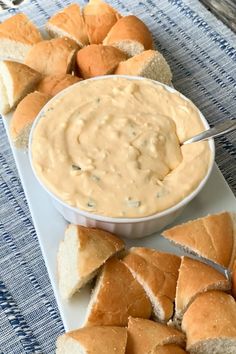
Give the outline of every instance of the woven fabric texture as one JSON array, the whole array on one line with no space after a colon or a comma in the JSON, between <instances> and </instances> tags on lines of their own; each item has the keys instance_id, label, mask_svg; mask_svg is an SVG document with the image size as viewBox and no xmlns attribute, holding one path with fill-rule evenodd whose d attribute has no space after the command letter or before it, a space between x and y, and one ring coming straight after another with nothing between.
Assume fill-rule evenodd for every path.
<instances>
[{"instance_id":1,"label":"woven fabric texture","mask_svg":"<svg viewBox=\"0 0 236 354\"><path fill-rule=\"evenodd\" d=\"M26 201L3 126L0 119L0 353L7 354L40 353L48 354L55 352L55 341L57 336L63 332L63 327L32 222ZM122 13L132 13L138 16L148 25L154 36L156 47L164 54L170 65L174 76L174 86L193 101L203 113L211 125L225 119L234 118L236 110L236 36L210 13L196 0L108 0ZM20 7L0 12L0 22L17 11L23 11L41 28L49 17L64 6L69 5L70 1L29 0L22 3ZM216 161L232 189L236 194L236 182L235 178L236 168L236 134L232 133L216 140ZM85 1L78 2L83 5Z\"/></svg>"}]
</instances>

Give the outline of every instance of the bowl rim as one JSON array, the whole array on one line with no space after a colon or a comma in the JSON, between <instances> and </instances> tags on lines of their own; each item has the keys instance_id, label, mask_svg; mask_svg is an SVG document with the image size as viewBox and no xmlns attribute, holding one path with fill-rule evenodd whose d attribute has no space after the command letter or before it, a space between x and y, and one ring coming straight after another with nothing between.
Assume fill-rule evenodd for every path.
<instances>
[{"instance_id":1,"label":"bowl rim","mask_svg":"<svg viewBox=\"0 0 236 354\"><path fill-rule=\"evenodd\" d=\"M31 148L34 131L44 113L54 100L56 100L71 90L76 86L82 85L89 81L93 81L105 79L123 78L133 80L148 81L156 85L160 85L173 93L177 92L183 99L192 103L198 112L203 124L206 129L210 128L209 124L202 113L192 101L174 88L157 81L142 77L126 75L106 75L95 77L78 82L66 88L50 99L40 111L34 121L30 131L28 148L28 152L30 163L34 176L45 191L49 194L52 199L63 206L63 207L68 209L72 212L79 214L84 217L103 222L119 224L138 223L154 220L158 218L166 216L173 213L179 209L187 205L202 189L208 180L213 168L215 157L215 148L214 139L209 139L208 141L211 154L211 158L206 175L204 177L195 189L183 199L176 204L169 208L154 214L142 217L132 217L130 218L114 217L107 216L94 213L72 206L66 203L48 189L38 176L33 165L32 158L32 150Z\"/></svg>"}]
</instances>

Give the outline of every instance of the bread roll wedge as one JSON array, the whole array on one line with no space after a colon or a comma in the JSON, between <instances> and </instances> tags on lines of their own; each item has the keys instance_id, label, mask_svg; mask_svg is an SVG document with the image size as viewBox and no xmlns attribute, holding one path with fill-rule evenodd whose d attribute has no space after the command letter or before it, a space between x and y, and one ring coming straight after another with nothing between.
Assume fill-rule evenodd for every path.
<instances>
[{"instance_id":1,"label":"bread roll wedge","mask_svg":"<svg viewBox=\"0 0 236 354\"><path fill-rule=\"evenodd\" d=\"M43 77L43 78L39 83L37 87L37 91L53 96L54 96L61 91L66 88L82 80L81 78L68 74L61 74L57 75L51 75Z\"/></svg>"},{"instance_id":2,"label":"bread roll wedge","mask_svg":"<svg viewBox=\"0 0 236 354\"><path fill-rule=\"evenodd\" d=\"M152 304L154 317L163 322L167 322L172 317L174 309L174 303L178 273L180 265L180 258L174 255L166 253L163 253L153 249L138 247L130 248L129 254L123 259L123 261L134 277L144 289Z\"/></svg>"},{"instance_id":3,"label":"bread roll wedge","mask_svg":"<svg viewBox=\"0 0 236 354\"><path fill-rule=\"evenodd\" d=\"M9 61L0 61L0 94L1 98L0 109L0 113L5 114L15 107L20 100L26 95L30 92L33 91L36 86L41 78L40 74L26 65L17 62Z\"/></svg>"},{"instance_id":4,"label":"bread roll wedge","mask_svg":"<svg viewBox=\"0 0 236 354\"><path fill-rule=\"evenodd\" d=\"M151 314L151 304L144 290L134 278L125 265L120 260L113 258L106 262L97 281L97 283L93 292L87 311L85 326L96 326L100 325L119 326L126 326L128 322L128 317L133 316L143 318L149 318Z\"/></svg>"},{"instance_id":5,"label":"bread roll wedge","mask_svg":"<svg viewBox=\"0 0 236 354\"><path fill-rule=\"evenodd\" d=\"M235 214L227 212L222 212L222 213L211 215L194 220L188 222L174 227L163 232L163 236L177 245L182 247L187 251L209 260L223 267L232 269L235 256L236 239Z\"/></svg>"},{"instance_id":6,"label":"bread roll wedge","mask_svg":"<svg viewBox=\"0 0 236 354\"><path fill-rule=\"evenodd\" d=\"M33 46L28 53L25 59L25 64L36 70L44 75L54 75L70 73L73 70L75 54L78 48L77 43L68 38L65 37L61 38L55 38L50 40L46 40L38 43Z\"/></svg>"},{"instance_id":7,"label":"bread roll wedge","mask_svg":"<svg viewBox=\"0 0 236 354\"><path fill-rule=\"evenodd\" d=\"M111 45L116 47L126 53L130 57L140 53L144 51L144 50L153 49L153 40L150 32L146 25L138 18L132 15L130 16L126 16L119 19L109 32L103 42L104 45Z\"/></svg>"},{"instance_id":8,"label":"bread roll wedge","mask_svg":"<svg viewBox=\"0 0 236 354\"><path fill-rule=\"evenodd\" d=\"M181 332L171 327L155 322L148 320L137 318L130 317L128 324L128 336L126 354L138 354L151 353L159 345L172 344L176 344L185 347L185 335Z\"/></svg>"},{"instance_id":9,"label":"bread roll wedge","mask_svg":"<svg viewBox=\"0 0 236 354\"><path fill-rule=\"evenodd\" d=\"M43 39L39 31L33 23L29 19L24 13L19 13L15 15L4 21L0 25L0 56L7 59L15 61L23 62L27 54L32 46L33 45L43 40Z\"/></svg>"},{"instance_id":10,"label":"bread roll wedge","mask_svg":"<svg viewBox=\"0 0 236 354\"><path fill-rule=\"evenodd\" d=\"M169 345L159 346L158 346L154 349L147 354L187 354L187 352L180 347L174 344L167 344Z\"/></svg>"},{"instance_id":11,"label":"bread roll wedge","mask_svg":"<svg viewBox=\"0 0 236 354\"><path fill-rule=\"evenodd\" d=\"M172 75L170 68L168 64L162 54L157 51L151 50L146 50L141 53L134 56L125 61L120 62L114 74L124 75L139 76L158 81L167 85L171 85Z\"/></svg>"},{"instance_id":12,"label":"bread roll wedge","mask_svg":"<svg viewBox=\"0 0 236 354\"><path fill-rule=\"evenodd\" d=\"M205 292L209 290L218 290L227 291L231 289L231 285L227 277L212 267L197 260L182 256L181 265L179 271L179 275L177 284L175 304L175 320L179 321L182 320L183 315L189 306L199 294Z\"/></svg>"},{"instance_id":13,"label":"bread roll wedge","mask_svg":"<svg viewBox=\"0 0 236 354\"><path fill-rule=\"evenodd\" d=\"M83 17L82 12L78 4L73 3L66 7L61 11L53 15L46 24L46 29L51 36L52 37L67 37L73 40L81 47L88 44L89 42L87 33Z\"/></svg>"},{"instance_id":14,"label":"bread roll wedge","mask_svg":"<svg viewBox=\"0 0 236 354\"><path fill-rule=\"evenodd\" d=\"M125 246L123 241L111 233L102 230L69 224L65 232L65 239L60 243L57 258L58 269L59 287L60 294L63 299L68 299L77 291L97 275L99 269L111 256L124 249Z\"/></svg>"},{"instance_id":15,"label":"bread roll wedge","mask_svg":"<svg viewBox=\"0 0 236 354\"><path fill-rule=\"evenodd\" d=\"M14 111L12 119L10 123L10 134L14 144L18 148L27 148L28 144L29 136L32 125L35 119L45 104L50 100L51 96L46 94L35 91L35 92L29 94L25 97L23 99L18 105L15 111Z\"/></svg>"},{"instance_id":16,"label":"bread roll wedge","mask_svg":"<svg viewBox=\"0 0 236 354\"><path fill-rule=\"evenodd\" d=\"M108 327L100 326L102 327L85 328L81 328L64 334L59 337L57 341L57 345L56 354L125 354L125 351L127 339L127 329L119 327Z\"/></svg>"},{"instance_id":17,"label":"bread roll wedge","mask_svg":"<svg viewBox=\"0 0 236 354\"><path fill-rule=\"evenodd\" d=\"M126 56L123 52L118 49L111 46L105 46L97 44L92 44L78 51L77 56L77 64L79 75L85 79L97 76L111 74L114 72L117 66L122 60L126 60Z\"/></svg>"},{"instance_id":18,"label":"bread roll wedge","mask_svg":"<svg viewBox=\"0 0 236 354\"><path fill-rule=\"evenodd\" d=\"M234 263L232 275L232 293L235 299L236 299L236 261L235 259Z\"/></svg>"},{"instance_id":19,"label":"bread roll wedge","mask_svg":"<svg viewBox=\"0 0 236 354\"><path fill-rule=\"evenodd\" d=\"M121 16L116 10L106 3L100 0L90 0L88 4L84 8L83 13L87 31L89 39L90 44L100 44L113 26Z\"/></svg>"},{"instance_id":20,"label":"bread roll wedge","mask_svg":"<svg viewBox=\"0 0 236 354\"><path fill-rule=\"evenodd\" d=\"M236 303L231 295L218 291L209 291L198 296L195 300L189 307L183 316L182 327L187 336L187 350L192 354L232 354L236 353Z\"/></svg>"}]
</instances>

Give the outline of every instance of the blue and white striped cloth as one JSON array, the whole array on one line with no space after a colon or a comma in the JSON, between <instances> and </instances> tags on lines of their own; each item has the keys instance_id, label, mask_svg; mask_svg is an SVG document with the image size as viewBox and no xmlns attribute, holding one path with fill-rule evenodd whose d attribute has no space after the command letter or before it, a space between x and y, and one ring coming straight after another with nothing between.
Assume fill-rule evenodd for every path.
<instances>
[{"instance_id":1,"label":"blue and white striped cloth","mask_svg":"<svg viewBox=\"0 0 236 354\"><path fill-rule=\"evenodd\" d=\"M42 353L47 354L55 352L55 341L57 336L63 332L63 327L44 263L21 184L19 180L13 159L1 120L0 121L0 354ZM212 125L219 121L235 117L236 111L236 36L212 15L196 0L110 0L111 5L115 6L120 12L132 12L141 18L149 27L154 35L156 47L164 54L170 65L174 75L174 86L180 91L194 101ZM16 11L24 11L40 28L50 16L64 6L68 5L70 1L29 0L21 4L19 10L13 9L0 12L0 22ZM216 159L224 175L234 192L236 192L236 182L235 178L236 170L236 134L232 133L226 137L219 138L216 143ZM85 0L79 3L84 4Z\"/></svg>"}]
</instances>

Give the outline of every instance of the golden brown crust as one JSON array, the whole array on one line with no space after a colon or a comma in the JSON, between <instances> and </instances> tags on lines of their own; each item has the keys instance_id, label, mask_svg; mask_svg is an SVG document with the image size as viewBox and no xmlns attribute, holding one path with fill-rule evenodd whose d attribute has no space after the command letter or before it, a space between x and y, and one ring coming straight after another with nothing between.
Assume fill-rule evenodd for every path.
<instances>
[{"instance_id":1,"label":"golden brown crust","mask_svg":"<svg viewBox=\"0 0 236 354\"><path fill-rule=\"evenodd\" d=\"M119 327L109 327L99 326L101 327L85 328L81 328L67 333L59 337L57 344L57 347L61 347L60 346L61 341L66 347L66 341L71 338L78 342L85 349L87 353L96 354L94 353L119 354L125 354L125 350L127 339L127 329Z\"/></svg>"},{"instance_id":2,"label":"golden brown crust","mask_svg":"<svg viewBox=\"0 0 236 354\"><path fill-rule=\"evenodd\" d=\"M90 0L88 4L84 8L83 13L87 31L89 39L90 44L100 44L106 36L110 30L121 16L118 12L109 5L100 0Z\"/></svg>"},{"instance_id":3,"label":"golden brown crust","mask_svg":"<svg viewBox=\"0 0 236 354\"><path fill-rule=\"evenodd\" d=\"M60 30L67 33L65 35L70 37L77 42L80 46L87 45L89 42L87 33L83 17L79 5L74 3L66 7L61 11L52 16L47 23L46 27L51 34L54 28L49 26L53 26Z\"/></svg>"},{"instance_id":4,"label":"golden brown crust","mask_svg":"<svg viewBox=\"0 0 236 354\"><path fill-rule=\"evenodd\" d=\"M201 341L213 339L228 338L236 338L236 303L233 298L233 297L223 292L217 291L210 291L199 295L189 307L183 316L182 327L187 336L187 350L191 348L194 345Z\"/></svg>"},{"instance_id":5,"label":"golden brown crust","mask_svg":"<svg viewBox=\"0 0 236 354\"><path fill-rule=\"evenodd\" d=\"M44 75L52 75L65 74L71 72L73 64L74 56L78 47L75 41L65 37L61 38L57 38L41 42L36 44L32 47L27 55L25 60L25 64L31 67L39 72Z\"/></svg>"},{"instance_id":6,"label":"golden brown crust","mask_svg":"<svg viewBox=\"0 0 236 354\"><path fill-rule=\"evenodd\" d=\"M19 13L15 15L4 21L0 24L0 40L3 39L8 39L23 43L25 44L32 45L39 42L43 40L39 31L36 27L29 19L26 15L22 13Z\"/></svg>"},{"instance_id":7,"label":"golden brown crust","mask_svg":"<svg viewBox=\"0 0 236 354\"><path fill-rule=\"evenodd\" d=\"M176 226L163 232L163 236L177 244L187 248L199 255L212 261L226 268L230 266L231 257L234 243L233 225L230 213L224 212L219 214L211 215L198 219L190 221L184 224Z\"/></svg>"},{"instance_id":8,"label":"golden brown crust","mask_svg":"<svg viewBox=\"0 0 236 354\"><path fill-rule=\"evenodd\" d=\"M100 279L101 285L96 298L87 319L86 326L108 325L119 326L126 326L128 322L128 317L132 316L144 318L149 318L151 314L151 304L142 288L139 284L133 277L125 265L120 260L113 258L106 262L102 270Z\"/></svg>"},{"instance_id":9,"label":"golden brown crust","mask_svg":"<svg viewBox=\"0 0 236 354\"><path fill-rule=\"evenodd\" d=\"M81 77L85 79L97 76L103 75L112 74L115 70L120 61L126 60L126 55L118 49L111 46L107 46L92 44L78 51L77 56L77 61L78 71Z\"/></svg>"},{"instance_id":10,"label":"golden brown crust","mask_svg":"<svg viewBox=\"0 0 236 354\"><path fill-rule=\"evenodd\" d=\"M120 75L129 75L134 76L138 75L141 70L142 65L149 60L155 55L156 51L152 50L145 50L145 51L132 57L125 61L120 62L115 72L115 74Z\"/></svg>"},{"instance_id":11,"label":"golden brown crust","mask_svg":"<svg viewBox=\"0 0 236 354\"><path fill-rule=\"evenodd\" d=\"M204 291L216 289L228 291L230 288L230 284L228 279L222 274L212 267L201 262L187 257L182 257L182 260L179 272L179 276L177 284L176 297L176 316L181 318L183 313L196 296Z\"/></svg>"},{"instance_id":12,"label":"golden brown crust","mask_svg":"<svg viewBox=\"0 0 236 354\"><path fill-rule=\"evenodd\" d=\"M171 344L176 344L184 346L185 342L185 335L181 332L171 327L152 321L139 318L135 318L129 317L128 328L127 354L140 354L152 352L158 345Z\"/></svg>"},{"instance_id":13,"label":"golden brown crust","mask_svg":"<svg viewBox=\"0 0 236 354\"><path fill-rule=\"evenodd\" d=\"M61 91L66 88L82 80L81 78L68 74L60 74L58 75L53 75L45 76L39 83L37 89L37 91L53 96L54 96Z\"/></svg>"},{"instance_id":14,"label":"golden brown crust","mask_svg":"<svg viewBox=\"0 0 236 354\"><path fill-rule=\"evenodd\" d=\"M174 303L179 266L180 266L180 258L171 254L159 252L153 249L139 247L135 248L131 248L130 253L122 260L130 270L134 276L142 285L145 284L152 294L157 307L160 307L162 315L158 318L163 321L167 321L173 316Z\"/></svg>"},{"instance_id":15,"label":"golden brown crust","mask_svg":"<svg viewBox=\"0 0 236 354\"><path fill-rule=\"evenodd\" d=\"M13 115L10 125L10 133L13 140L17 139L19 135L23 130L26 127L30 124L32 124L34 120L37 116L40 111L43 107L48 101L51 97L48 95L35 91L35 92L28 94L18 105Z\"/></svg>"},{"instance_id":16,"label":"golden brown crust","mask_svg":"<svg viewBox=\"0 0 236 354\"><path fill-rule=\"evenodd\" d=\"M147 27L140 19L135 16L131 15L132 16L126 16L119 19L116 23L111 29L106 37L103 42L106 45L114 45L118 42L124 41L137 42L142 44L145 50L153 49L153 41L151 33Z\"/></svg>"},{"instance_id":17,"label":"golden brown crust","mask_svg":"<svg viewBox=\"0 0 236 354\"><path fill-rule=\"evenodd\" d=\"M159 346L158 346L150 352L147 354L187 354L187 352L178 346L174 344L167 344L169 345Z\"/></svg>"}]
</instances>

